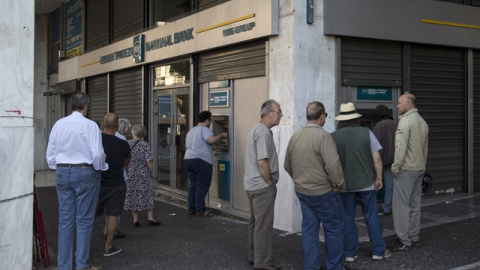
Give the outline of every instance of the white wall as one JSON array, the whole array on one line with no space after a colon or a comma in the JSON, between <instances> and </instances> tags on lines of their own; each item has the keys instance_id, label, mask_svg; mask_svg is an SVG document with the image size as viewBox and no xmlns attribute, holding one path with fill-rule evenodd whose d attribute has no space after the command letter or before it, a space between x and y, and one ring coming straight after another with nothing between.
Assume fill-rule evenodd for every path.
<instances>
[{"instance_id":1,"label":"white wall","mask_svg":"<svg viewBox=\"0 0 480 270\"><path fill-rule=\"evenodd\" d=\"M32 269L33 217L32 211L33 207L33 155L34 139L33 116L34 46L34 1L26 0L18 0L14 1L2 1L2 7L0 11L0 31L1 35L0 44L0 90L0 141L0 212L2 217L0 223L0 260L2 269Z\"/></svg>"},{"instance_id":2,"label":"white wall","mask_svg":"<svg viewBox=\"0 0 480 270\"><path fill-rule=\"evenodd\" d=\"M336 103L335 78L335 38L323 36L323 0L314 0L315 15L313 24L306 24L306 0L280 0L279 30L279 37L270 38L269 59L269 82L270 98L276 99L280 103L284 115L279 126L272 129L277 147L281 171L275 210L275 228L291 232L301 231L302 214L298 200L295 194L293 182L289 176L283 169L283 163L288 142L293 133L299 130L306 123L305 110L307 103L318 100L324 104L329 115L324 128L330 132L334 131L335 122L334 117Z\"/></svg>"},{"instance_id":3,"label":"white wall","mask_svg":"<svg viewBox=\"0 0 480 270\"><path fill-rule=\"evenodd\" d=\"M46 161L45 153L48 140L49 128L47 132L47 123L46 119L47 115L46 106L48 97L43 96L43 93L48 91L48 81L47 72L48 62L47 58L48 54L48 15L35 15L35 35L34 82L34 133L34 170L37 171L48 169Z\"/></svg>"}]
</instances>

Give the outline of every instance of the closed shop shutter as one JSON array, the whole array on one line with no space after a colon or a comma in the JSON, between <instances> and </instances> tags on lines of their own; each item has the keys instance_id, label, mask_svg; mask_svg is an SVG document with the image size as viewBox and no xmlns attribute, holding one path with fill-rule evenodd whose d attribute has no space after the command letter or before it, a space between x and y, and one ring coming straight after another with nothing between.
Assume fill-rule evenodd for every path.
<instances>
[{"instance_id":1,"label":"closed shop shutter","mask_svg":"<svg viewBox=\"0 0 480 270\"><path fill-rule=\"evenodd\" d=\"M465 124L466 118L465 51L461 49L418 45L411 45L411 91L417 98L419 112L429 126L429 150L426 171L433 177L433 188L428 192L447 193L464 191L464 184L466 183L465 170L466 165L465 160L466 131Z\"/></svg>"},{"instance_id":2,"label":"closed shop shutter","mask_svg":"<svg viewBox=\"0 0 480 270\"><path fill-rule=\"evenodd\" d=\"M112 42L116 42L135 35L144 31L144 13L145 15L144 6L144 1L138 0L134 1L128 0L116 0L112 2Z\"/></svg>"},{"instance_id":3,"label":"closed shop shutter","mask_svg":"<svg viewBox=\"0 0 480 270\"><path fill-rule=\"evenodd\" d=\"M341 38L341 85L345 86L349 85L360 86L383 86L402 87L402 45L398 42L394 42L377 40L346 38Z\"/></svg>"},{"instance_id":4,"label":"closed shop shutter","mask_svg":"<svg viewBox=\"0 0 480 270\"><path fill-rule=\"evenodd\" d=\"M199 55L198 60L198 83L231 79L244 78L260 76L265 76L266 72L266 48L265 41L256 41L209 52Z\"/></svg>"},{"instance_id":5,"label":"closed shop shutter","mask_svg":"<svg viewBox=\"0 0 480 270\"><path fill-rule=\"evenodd\" d=\"M109 0L87 0L85 4L86 6L86 22L85 51L91 51L96 50L109 44Z\"/></svg>"},{"instance_id":6,"label":"closed shop shutter","mask_svg":"<svg viewBox=\"0 0 480 270\"><path fill-rule=\"evenodd\" d=\"M143 116L142 103L143 99L142 90L143 90L142 83L142 68L135 68L128 70L112 73L112 111L116 113L121 118L125 118L129 120L132 126L139 124L143 124ZM131 138L131 133L128 132L124 135L128 138Z\"/></svg>"},{"instance_id":7,"label":"closed shop shutter","mask_svg":"<svg viewBox=\"0 0 480 270\"><path fill-rule=\"evenodd\" d=\"M210 8L223 3L230 1L231 0L198 0L198 10L199 12Z\"/></svg>"},{"instance_id":8,"label":"closed shop shutter","mask_svg":"<svg viewBox=\"0 0 480 270\"><path fill-rule=\"evenodd\" d=\"M58 74L58 62L60 46L60 43L56 43L50 47L50 65L49 69L50 73Z\"/></svg>"},{"instance_id":9,"label":"closed shop shutter","mask_svg":"<svg viewBox=\"0 0 480 270\"><path fill-rule=\"evenodd\" d=\"M88 109L88 118L101 124L105 116L108 112L108 92L107 75L102 75L86 79L87 93L90 99L90 103Z\"/></svg>"},{"instance_id":10,"label":"closed shop shutter","mask_svg":"<svg viewBox=\"0 0 480 270\"><path fill-rule=\"evenodd\" d=\"M473 54L474 56L473 68L474 80L474 141L474 192L480 192L480 50L475 50Z\"/></svg>"}]
</instances>

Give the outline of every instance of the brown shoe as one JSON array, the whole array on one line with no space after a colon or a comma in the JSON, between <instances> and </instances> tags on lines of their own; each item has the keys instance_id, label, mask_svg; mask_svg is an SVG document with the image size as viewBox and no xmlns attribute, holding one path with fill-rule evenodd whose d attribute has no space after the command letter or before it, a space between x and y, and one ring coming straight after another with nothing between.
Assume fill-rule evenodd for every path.
<instances>
[{"instance_id":1,"label":"brown shoe","mask_svg":"<svg viewBox=\"0 0 480 270\"><path fill-rule=\"evenodd\" d=\"M281 266L271 265L270 267L266 268L253 268L256 270L281 270L282 268Z\"/></svg>"}]
</instances>

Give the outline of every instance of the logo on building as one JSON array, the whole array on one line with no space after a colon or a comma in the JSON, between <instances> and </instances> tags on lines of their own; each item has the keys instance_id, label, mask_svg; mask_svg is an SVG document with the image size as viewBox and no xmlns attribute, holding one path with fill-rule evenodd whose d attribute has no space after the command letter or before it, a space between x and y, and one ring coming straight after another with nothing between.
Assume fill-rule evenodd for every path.
<instances>
[{"instance_id":1,"label":"logo on building","mask_svg":"<svg viewBox=\"0 0 480 270\"><path fill-rule=\"evenodd\" d=\"M135 63L139 63L144 61L144 57L145 51L144 52L145 44L145 35L143 34L139 34L141 35L134 36L133 43L133 55L134 61Z\"/></svg>"}]
</instances>

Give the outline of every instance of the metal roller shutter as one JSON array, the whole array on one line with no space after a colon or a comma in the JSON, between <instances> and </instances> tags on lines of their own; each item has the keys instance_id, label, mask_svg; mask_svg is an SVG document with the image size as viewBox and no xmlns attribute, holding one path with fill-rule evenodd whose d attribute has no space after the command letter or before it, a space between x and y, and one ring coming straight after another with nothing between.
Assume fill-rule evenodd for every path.
<instances>
[{"instance_id":1,"label":"metal roller shutter","mask_svg":"<svg viewBox=\"0 0 480 270\"><path fill-rule=\"evenodd\" d=\"M223 3L230 1L231 0L198 0L198 11L202 11L210 8Z\"/></svg>"},{"instance_id":2,"label":"metal roller shutter","mask_svg":"<svg viewBox=\"0 0 480 270\"><path fill-rule=\"evenodd\" d=\"M142 90L142 69L140 68L133 69L112 73L112 111L116 113L119 117L128 119L132 125L143 124L143 118L142 103L143 99ZM130 131L123 135L130 139L131 137Z\"/></svg>"},{"instance_id":3,"label":"metal roller shutter","mask_svg":"<svg viewBox=\"0 0 480 270\"><path fill-rule=\"evenodd\" d=\"M480 50L475 50L473 54L474 58L474 63L473 61L474 69L473 67L474 81L474 127L474 192L480 192Z\"/></svg>"},{"instance_id":4,"label":"metal roller shutter","mask_svg":"<svg viewBox=\"0 0 480 270\"><path fill-rule=\"evenodd\" d=\"M50 64L49 69L50 73L57 74L58 74L58 62L60 46L60 43L56 43L50 47Z\"/></svg>"},{"instance_id":5,"label":"metal roller shutter","mask_svg":"<svg viewBox=\"0 0 480 270\"><path fill-rule=\"evenodd\" d=\"M86 79L87 93L90 99L90 103L88 109L88 113L87 117L94 121L95 121L101 124L105 116L108 112L108 92L107 75L103 75L99 76L93 77Z\"/></svg>"},{"instance_id":6,"label":"metal roller shutter","mask_svg":"<svg viewBox=\"0 0 480 270\"><path fill-rule=\"evenodd\" d=\"M85 51L91 51L103 47L109 44L109 0L87 0L85 4L86 4L86 18Z\"/></svg>"},{"instance_id":7,"label":"metal roller shutter","mask_svg":"<svg viewBox=\"0 0 480 270\"><path fill-rule=\"evenodd\" d=\"M243 78L261 76L265 76L266 72L266 48L265 41L257 41L255 42L247 43L218 50L198 55L198 83L231 79Z\"/></svg>"},{"instance_id":8,"label":"metal roller shutter","mask_svg":"<svg viewBox=\"0 0 480 270\"><path fill-rule=\"evenodd\" d=\"M411 91L417 98L419 112L429 126L429 150L426 170L432 177L434 182L433 187L429 192L446 193L463 191L466 164L465 160L466 130L465 124L466 118L465 51L461 49L418 45L411 45Z\"/></svg>"},{"instance_id":9,"label":"metal roller shutter","mask_svg":"<svg viewBox=\"0 0 480 270\"><path fill-rule=\"evenodd\" d=\"M116 0L112 2L112 42L116 42L121 40L135 35L144 31L144 15L145 14L144 7L145 6L144 1L138 0L134 1L128 0Z\"/></svg>"},{"instance_id":10,"label":"metal roller shutter","mask_svg":"<svg viewBox=\"0 0 480 270\"><path fill-rule=\"evenodd\" d=\"M402 47L400 43L387 41L362 39L342 38L341 41L341 85L368 86L383 86L402 87Z\"/></svg>"}]
</instances>

